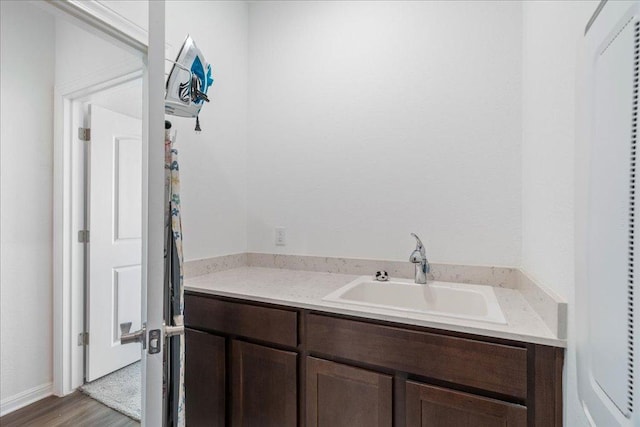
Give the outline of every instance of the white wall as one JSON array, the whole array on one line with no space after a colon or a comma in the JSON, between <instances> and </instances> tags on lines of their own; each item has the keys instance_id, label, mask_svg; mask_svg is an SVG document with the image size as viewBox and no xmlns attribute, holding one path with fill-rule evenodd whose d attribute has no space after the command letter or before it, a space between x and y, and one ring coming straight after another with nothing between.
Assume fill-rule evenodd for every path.
<instances>
[{"instance_id":1,"label":"white wall","mask_svg":"<svg viewBox=\"0 0 640 427\"><path fill-rule=\"evenodd\" d=\"M249 138L248 161L248 247L249 251L406 260L414 244L409 232L415 232L423 238L431 261L467 264L518 265L521 247L521 7L519 2L469 2L257 2L250 4ZM274 226L286 226L288 243L285 247L274 246Z\"/></svg>"},{"instance_id":2,"label":"white wall","mask_svg":"<svg viewBox=\"0 0 640 427\"><path fill-rule=\"evenodd\" d=\"M569 302L568 350L566 355L564 389L565 425L574 427L588 424L578 400L576 376L574 310L574 212L575 86L578 41L582 38L587 21L597 6L597 2L551 2L524 2L523 71L523 130L522 165L523 207L522 266L533 277L557 292Z\"/></svg>"},{"instance_id":3,"label":"white wall","mask_svg":"<svg viewBox=\"0 0 640 427\"><path fill-rule=\"evenodd\" d=\"M55 40L54 20L46 13L25 2L4 2L0 3L1 26L0 45L1 60L0 115L0 231L1 235L0 258L0 398L2 409L21 393L31 391L38 395L49 393L52 379L52 197L53 79Z\"/></svg>"},{"instance_id":4,"label":"white wall","mask_svg":"<svg viewBox=\"0 0 640 427\"><path fill-rule=\"evenodd\" d=\"M191 260L247 251L246 214L247 210L246 179L247 119L248 97L247 92L248 54L248 5L244 2L166 1L166 41L171 46L166 56L173 60L187 34L191 35L212 67L215 82L208 94L211 102L203 106L200 116L202 131L199 135L194 132L195 120L170 116L166 116L178 131L177 143L181 171L181 196L185 259Z\"/></svg>"},{"instance_id":5,"label":"white wall","mask_svg":"<svg viewBox=\"0 0 640 427\"><path fill-rule=\"evenodd\" d=\"M101 78L113 78L118 76L112 72L118 71L128 65L131 71L142 68L142 61L139 57L102 37L91 33L61 17L57 17L56 21L55 82L56 87L63 87L69 84L87 80L87 76L92 76L91 80L98 78L95 74L99 74Z\"/></svg>"}]
</instances>

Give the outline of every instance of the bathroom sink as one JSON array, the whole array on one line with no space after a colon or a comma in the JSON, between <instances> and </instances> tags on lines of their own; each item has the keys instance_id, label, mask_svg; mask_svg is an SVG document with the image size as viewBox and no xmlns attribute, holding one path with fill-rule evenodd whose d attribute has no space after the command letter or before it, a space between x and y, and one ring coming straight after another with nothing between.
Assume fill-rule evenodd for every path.
<instances>
[{"instance_id":1,"label":"bathroom sink","mask_svg":"<svg viewBox=\"0 0 640 427\"><path fill-rule=\"evenodd\" d=\"M427 285L416 284L410 280L396 279L392 281L382 282L376 281L368 276L363 276L324 297L323 300L361 306L376 307L397 311L406 317L413 317L420 318L420 314L434 315L503 324L507 323L495 295L493 288L489 286L448 282L430 281Z\"/></svg>"}]
</instances>

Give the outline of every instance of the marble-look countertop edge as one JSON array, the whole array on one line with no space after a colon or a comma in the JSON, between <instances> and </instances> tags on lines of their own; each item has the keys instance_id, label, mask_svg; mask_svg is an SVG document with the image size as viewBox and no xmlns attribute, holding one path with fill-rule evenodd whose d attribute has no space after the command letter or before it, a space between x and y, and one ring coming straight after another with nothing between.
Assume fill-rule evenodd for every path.
<instances>
[{"instance_id":1,"label":"marble-look countertop edge","mask_svg":"<svg viewBox=\"0 0 640 427\"><path fill-rule=\"evenodd\" d=\"M567 345L566 340L558 338L545 326L545 334L534 335L515 331L508 331L492 329L490 325L480 325L473 321L455 320L448 322L442 322L435 320L419 319L403 317L384 309L372 309L360 307L352 307L346 304L322 301L321 299L317 302L307 302L289 298L265 296L244 291L231 291L227 289L212 288L217 272L185 280L185 291L216 296L302 309L306 309L324 313L344 315L358 318L376 320L408 325L496 338L563 348ZM342 274L314 272L317 274L327 275L339 277L344 275L345 285L354 277ZM544 323L534 309L526 315L536 317L530 321ZM520 294L518 290L504 290ZM286 273L286 270L278 269L282 273ZM332 290L328 288L327 293Z\"/></svg>"}]
</instances>

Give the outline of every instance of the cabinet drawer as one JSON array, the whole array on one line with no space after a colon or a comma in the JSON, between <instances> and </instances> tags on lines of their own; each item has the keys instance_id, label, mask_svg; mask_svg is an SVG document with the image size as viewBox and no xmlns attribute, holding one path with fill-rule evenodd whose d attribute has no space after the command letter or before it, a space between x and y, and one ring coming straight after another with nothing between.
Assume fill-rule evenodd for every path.
<instances>
[{"instance_id":1,"label":"cabinet drawer","mask_svg":"<svg viewBox=\"0 0 640 427\"><path fill-rule=\"evenodd\" d=\"M310 314L308 318L307 331L307 343L309 351L338 357L471 387L523 399L527 398L527 349L431 333L378 325L314 314Z\"/></svg>"},{"instance_id":2,"label":"cabinet drawer","mask_svg":"<svg viewBox=\"0 0 640 427\"><path fill-rule=\"evenodd\" d=\"M219 300L214 298L191 295L185 295L185 323L187 327L215 331L225 334L235 335L283 345L293 347L297 347L297 313L293 311Z\"/></svg>"}]
</instances>

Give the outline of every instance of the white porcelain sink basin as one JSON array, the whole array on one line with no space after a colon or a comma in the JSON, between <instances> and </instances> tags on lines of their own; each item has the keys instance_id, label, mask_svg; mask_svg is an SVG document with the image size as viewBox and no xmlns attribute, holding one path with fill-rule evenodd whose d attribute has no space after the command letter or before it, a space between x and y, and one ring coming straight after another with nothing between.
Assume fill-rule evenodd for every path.
<instances>
[{"instance_id":1,"label":"white porcelain sink basin","mask_svg":"<svg viewBox=\"0 0 640 427\"><path fill-rule=\"evenodd\" d=\"M503 324L507 324L492 287L488 286L447 282L431 281L426 285L415 284L412 280L398 279L386 282L378 282L367 276L363 276L324 297L323 300L363 306L384 308L400 312L408 317L417 317L421 314L435 315Z\"/></svg>"}]
</instances>

